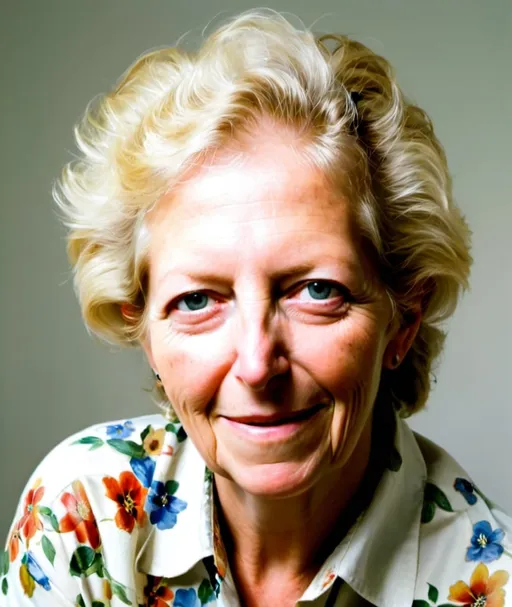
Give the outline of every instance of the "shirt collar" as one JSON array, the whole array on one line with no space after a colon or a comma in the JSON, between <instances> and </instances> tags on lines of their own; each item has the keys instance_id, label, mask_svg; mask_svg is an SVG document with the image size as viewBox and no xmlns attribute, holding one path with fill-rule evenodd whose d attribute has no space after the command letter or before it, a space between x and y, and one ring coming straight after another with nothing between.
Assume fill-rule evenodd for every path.
<instances>
[{"instance_id":1,"label":"shirt collar","mask_svg":"<svg viewBox=\"0 0 512 607\"><path fill-rule=\"evenodd\" d=\"M412 432L404 421L397 418L395 445L401 459L401 465L385 470L370 504L326 561L301 600L313 600L325 591L336 577L340 577L362 597L377 607L401 607L412 604L417 574L421 512L426 474L426 467L420 450ZM189 439L179 443L175 433L167 431L164 448L155 468L154 479L163 481L176 480L180 483L180 499L187 501L187 507L179 516L179 521L172 529L160 530L152 526L142 543L137 559L137 570L151 575L172 578L185 574L204 558L214 556L221 578L227 564L214 512L214 503L211 479L203 460Z\"/></svg>"},{"instance_id":2,"label":"shirt collar","mask_svg":"<svg viewBox=\"0 0 512 607\"><path fill-rule=\"evenodd\" d=\"M401 465L385 470L369 506L360 516L341 542L326 561L301 600L312 600L325 591L336 577L340 577L359 595L377 607L402 607L413 603L417 575L421 513L426 475L426 466L414 436L406 423L398 418L394 445L400 455Z\"/></svg>"}]
</instances>

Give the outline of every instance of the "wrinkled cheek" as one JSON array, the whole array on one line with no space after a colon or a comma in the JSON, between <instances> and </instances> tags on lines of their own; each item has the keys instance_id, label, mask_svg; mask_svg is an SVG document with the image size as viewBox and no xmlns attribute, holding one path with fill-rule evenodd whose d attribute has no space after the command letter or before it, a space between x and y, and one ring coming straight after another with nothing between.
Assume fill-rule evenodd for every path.
<instances>
[{"instance_id":1,"label":"wrinkled cheek","mask_svg":"<svg viewBox=\"0 0 512 607\"><path fill-rule=\"evenodd\" d=\"M341 398L336 399L331 429L331 436L332 456L334 461L341 465L345 464L356 447L365 425L369 422L372 406L365 382L358 382L345 392Z\"/></svg>"},{"instance_id":2,"label":"wrinkled cheek","mask_svg":"<svg viewBox=\"0 0 512 607\"><path fill-rule=\"evenodd\" d=\"M215 392L216 378L214 373L205 368L203 374L198 374L195 368L191 367L186 359L180 361L181 357L177 357L173 362L172 368L169 373L162 377L168 398L174 410L190 439L201 454L206 463L211 467L211 462L216 459L216 445L215 436L212 430L209 417L210 404L212 396Z\"/></svg>"},{"instance_id":3,"label":"wrinkled cheek","mask_svg":"<svg viewBox=\"0 0 512 607\"><path fill-rule=\"evenodd\" d=\"M178 415L182 414L186 417L204 414L219 388L224 377L230 368L231 360L229 349L221 337L213 333L206 335L180 335L166 342L157 339L153 341L153 354L167 394L173 405L177 410Z\"/></svg>"},{"instance_id":4,"label":"wrinkled cheek","mask_svg":"<svg viewBox=\"0 0 512 607\"><path fill-rule=\"evenodd\" d=\"M314 365L310 367L318 384L329 392L334 401L334 408L331 426L331 458L339 465L344 465L354 451L367 426L371 423L371 416L380 378L379 348L374 344L367 343L364 347L356 347L346 340L340 340L341 344L334 342L322 351L313 352Z\"/></svg>"}]
</instances>

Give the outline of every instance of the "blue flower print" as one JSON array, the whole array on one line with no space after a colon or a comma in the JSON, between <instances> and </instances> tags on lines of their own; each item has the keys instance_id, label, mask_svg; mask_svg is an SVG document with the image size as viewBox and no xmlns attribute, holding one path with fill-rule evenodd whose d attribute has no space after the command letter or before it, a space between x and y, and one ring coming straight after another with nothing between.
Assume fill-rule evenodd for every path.
<instances>
[{"instance_id":1,"label":"blue flower print","mask_svg":"<svg viewBox=\"0 0 512 607\"><path fill-rule=\"evenodd\" d=\"M176 592L173 604L173 607L201 607L201 604L197 596L195 589L191 588L189 589L178 589Z\"/></svg>"},{"instance_id":2,"label":"blue flower print","mask_svg":"<svg viewBox=\"0 0 512 607\"><path fill-rule=\"evenodd\" d=\"M475 493L475 488L473 484L469 481L463 478L459 477L455 479L454 486L455 490L461 493L464 498L469 505L474 505L477 501L477 496Z\"/></svg>"},{"instance_id":3,"label":"blue flower print","mask_svg":"<svg viewBox=\"0 0 512 607\"><path fill-rule=\"evenodd\" d=\"M134 432L135 428L131 420L127 420L122 424L117 424L107 425L107 436L112 439L112 438L123 439L127 438Z\"/></svg>"},{"instance_id":4,"label":"blue flower print","mask_svg":"<svg viewBox=\"0 0 512 607\"><path fill-rule=\"evenodd\" d=\"M145 507L145 509L150 515L150 520L152 524L157 526L158 529L164 530L174 527L177 521L177 514L186 508L187 503L173 495L176 491L178 487L178 482L170 480L165 483L158 481L154 481L151 485Z\"/></svg>"},{"instance_id":5,"label":"blue flower print","mask_svg":"<svg viewBox=\"0 0 512 607\"><path fill-rule=\"evenodd\" d=\"M27 552L22 561L26 566L29 574L35 581L47 591L51 590L49 579L43 571L40 566L35 559L31 552Z\"/></svg>"},{"instance_id":6,"label":"blue flower print","mask_svg":"<svg viewBox=\"0 0 512 607\"><path fill-rule=\"evenodd\" d=\"M146 457L141 459L133 457L130 460L130 465L135 475L139 480L144 487L148 488L151 486L156 465L156 462L150 457Z\"/></svg>"},{"instance_id":7,"label":"blue flower print","mask_svg":"<svg viewBox=\"0 0 512 607\"><path fill-rule=\"evenodd\" d=\"M467 550L466 559L470 561L477 561L485 563L489 563L499 558L505 550L500 543L504 537L503 529L497 528L493 531L491 526L488 521L483 520L476 523L473 528L473 535L471 539L471 545Z\"/></svg>"}]
</instances>

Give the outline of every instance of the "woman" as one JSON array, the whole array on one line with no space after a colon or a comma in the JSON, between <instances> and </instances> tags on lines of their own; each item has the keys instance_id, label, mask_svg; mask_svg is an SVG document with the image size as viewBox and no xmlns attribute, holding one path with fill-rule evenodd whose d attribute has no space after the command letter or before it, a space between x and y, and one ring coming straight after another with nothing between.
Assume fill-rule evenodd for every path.
<instances>
[{"instance_id":1,"label":"woman","mask_svg":"<svg viewBox=\"0 0 512 607\"><path fill-rule=\"evenodd\" d=\"M400 607L447 604L501 607L511 592L511 521L479 492L461 468L440 448L412 433L402 419L422 408L429 393L431 365L441 351L444 335L438 324L451 315L469 274L468 228L453 202L445 156L425 113L405 99L387 62L360 44L340 36L316 39L275 14L255 12L239 16L213 34L195 56L174 48L151 52L139 59L114 90L88 111L76 135L83 159L66 167L56 196L70 226L69 251L87 328L108 340L142 346L153 370L166 418L152 416L92 427L56 447L33 474L15 517L2 564L4 603L10 606L134 605L187 607L201 605L318 605Z\"/></svg>"}]
</instances>

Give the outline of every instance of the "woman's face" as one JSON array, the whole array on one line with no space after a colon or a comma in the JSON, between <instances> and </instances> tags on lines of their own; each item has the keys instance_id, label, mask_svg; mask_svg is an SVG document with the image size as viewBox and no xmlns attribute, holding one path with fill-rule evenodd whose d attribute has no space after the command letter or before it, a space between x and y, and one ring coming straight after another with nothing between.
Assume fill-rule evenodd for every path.
<instances>
[{"instance_id":1,"label":"woman's face","mask_svg":"<svg viewBox=\"0 0 512 607\"><path fill-rule=\"evenodd\" d=\"M368 449L371 412L383 366L392 354L396 331L392 332L390 306L384 293L376 285L349 210L349 202L330 188L322 173L312 167L289 145L269 136L251 147L250 153L236 160L227 155L199 168L152 211L148 219L151 236L150 254L149 327L145 346L151 365L160 375L170 403L211 470L234 481L241 489L257 495L294 495L311 487L323 476L339 469L360 449Z\"/></svg>"}]
</instances>

